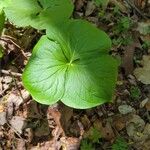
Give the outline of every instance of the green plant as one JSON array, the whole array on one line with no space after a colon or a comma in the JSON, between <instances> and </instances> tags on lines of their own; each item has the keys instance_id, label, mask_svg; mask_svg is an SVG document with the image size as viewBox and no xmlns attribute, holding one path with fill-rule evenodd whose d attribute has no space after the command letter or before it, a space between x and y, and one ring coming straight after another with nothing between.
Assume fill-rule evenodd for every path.
<instances>
[{"instance_id":1,"label":"green plant","mask_svg":"<svg viewBox=\"0 0 150 150\"><path fill-rule=\"evenodd\" d=\"M1 10L0 11L0 37L3 30L5 21L5 19L4 12Z\"/></svg>"},{"instance_id":2,"label":"green plant","mask_svg":"<svg viewBox=\"0 0 150 150\"><path fill-rule=\"evenodd\" d=\"M114 15L120 15L120 9L118 5L115 5L114 9L113 10Z\"/></svg>"},{"instance_id":3,"label":"green plant","mask_svg":"<svg viewBox=\"0 0 150 150\"><path fill-rule=\"evenodd\" d=\"M95 150L95 148L93 148L93 146L91 142L86 139L82 140L80 148L80 150Z\"/></svg>"},{"instance_id":4,"label":"green plant","mask_svg":"<svg viewBox=\"0 0 150 150\"><path fill-rule=\"evenodd\" d=\"M0 60L3 56L4 55L2 46L0 44Z\"/></svg>"},{"instance_id":5,"label":"green plant","mask_svg":"<svg viewBox=\"0 0 150 150\"><path fill-rule=\"evenodd\" d=\"M127 143L122 137L118 137L115 142L112 146L112 150L128 150L128 144Z\"/></svg>"},{"instance_id":6,"label":"green plant","mask_svg":"<svg viewBox=\"0 0 150 150\"><path fill-rule=\"evenodd\" d=\"M142 48L145 49L149 49L150 47L150 41L147 40L143 42L145 43L142 44Z\"/></svg>"},{"instance_id":7,"label":"green plant","mask_svg":"<svg viewBox=\"0 0 150 150\"><path fill-rule=\"evenodd\" d=\"M0 37L1 35L4 27L5 19L4 13L1 7L0 9ZM0 44L0 60L3 56L3 48Z\"/></svg>"},{"instance_id":8,"label":"green plant","mask_svg":"<svg viewBox=\"0 0 150 150\"><path fill-rule=\"evenodd\" d=\"M73 8L71 1L67 0L6 0L7 4L4 8L5 14L10 21L19 26L29 26L29 25L38 29L46 29L46 35L42 36L34 48L32 55L27 65L23 74L23 83L25 87L31 94L36 101L43 104L53 104L60 100L65 104L71 107L83 109L93 107L112 100L117 76L117 68L118 64L115 59L108 55L109 50L111 47L111 41L107 34L85 21L79 20L68 19L71 15Z\"/></svg>"},{"instance_id":9,"label":"green plant","mask_svg":"<svg viewBox=\"0 0 150 150\"><path fill-rule=\"evenodd\" d=\"M136 86L132 86L130 89L131 98L134 99L139 99L139 98L141 94L141 93L140 89Z\"/></svg>"},{"instance_id":10,"label":"green plant","mask_svg":"<svg viewBox=\"0 0 150 150\"><path fill-rule=\"evenodd\" d=\"M93 127L92 129L91 127L91 132L89 137L88 137L92 143L99 143L99 139L101 139L101 135L99 130L97 128Z\"/></svg>"},{"instance_id":11,"label":"green plant","mask_svg":"<svg viewBox=\"0 0 150 150\"><path fill-rule=\"evenodd\" d=\"M109 0L94 0L95 4L98 6L102 7L104 10L106 8L109 2Z\"/></svg>"},{"instance_id":12,"label":"green plant","mask_svg":"<svg viewBox=\"0 0 150 150\"><path fill-rule=\"evenodd\" d=\"M129 17L122 17L118 22L116 28L116 32L119 33L120 33L128 31L131 26L131 21Z\"/></svg>"},{"instance_id":13,"label":"green plant","mask_svg":"<svg viewBox=\"0 0 150 150\"><path fill-rule=\"evenodd\" d=\"M117 46L120 45L124 45L124 46L128 45L133 42L133 38L132 37L128 35L123 35L125 36L120 36L117 38L112 39L112 41L113 45Z\"/></svg>"}]
</instances>

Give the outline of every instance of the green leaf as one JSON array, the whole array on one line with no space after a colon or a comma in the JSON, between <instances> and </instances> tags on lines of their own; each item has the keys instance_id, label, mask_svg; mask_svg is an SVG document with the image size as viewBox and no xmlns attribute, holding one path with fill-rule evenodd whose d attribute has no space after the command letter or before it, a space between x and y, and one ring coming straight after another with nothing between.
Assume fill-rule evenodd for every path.
<instances>
[{"instance_id":1,"label":"green leaf","mask_svg":"<svg viewBox=\"0 0 150 150\"><path fill-rule=\"evenodd\" d=\"M0 0L0 11L2 11L2 8L3 10L5 0Z\"/></svg>"},{"instance_id":2,"label":"green leaf","mask_svg":"<svg viewBox=\"0 0 150 150\"><path fill-rule=\"evenodd\" d=\"M71 1L72 0L9 0L7 7L4 8L4 10L8 19L13 23L18 26L24 27L29 25L35 28L40 29L45 29L46 24L53 24L64 21L64 20L69 18L70 17L73 10L73 5Z\"/></svg>"},{"instance_id":3,"label":"green leaf","mask_svg":"<svg viewBox=\"0 0 150 150\"><path fill-rule=\"evenodd\" d=\"M0 60L2 58L4 54L3 49L3 48L0 44Z\"/></svg>"},{"instance_id":4,"label":"green leaf","mask_svg":"<svg viewBox=\"0 0 150 150\"><path fill-rule=\"evenodd\" d=\"M109 38L103 31L99 30L95 27L86 21L77 20L70 22L58 30L57 29L48 31L50 37L43 36L34 48L33 53L25 70L23 74L23 81L24 85L31 94L35 100L41 103L46 104L53 104L59 100L68 106L81 109L90 108L112 100L116 80L117 76L117 61L108 55L108 50L111 46L111 42Z\"/></svg>"},{"instance_id":5,"label":"green leaf","mask_svg":"<svg viewBox=\"0 0 150 150\"><path fill-rule=\"evenodd\" d=\"M0 0L0 36L4 27L5 19L5 18L4 14L3 9L4 8L6 4L6 0Z\"/></svg>"},{"instance_id":6,"label":"green leaf","mask_svg":"<svg viewBox=\"0 0 150 150\"><path fill-rule=\"evenodd\" d=\"M1 35L4 27L5 19L4 12L2 11L0 11L0 37Z\"/></svg>"}]
</instances>

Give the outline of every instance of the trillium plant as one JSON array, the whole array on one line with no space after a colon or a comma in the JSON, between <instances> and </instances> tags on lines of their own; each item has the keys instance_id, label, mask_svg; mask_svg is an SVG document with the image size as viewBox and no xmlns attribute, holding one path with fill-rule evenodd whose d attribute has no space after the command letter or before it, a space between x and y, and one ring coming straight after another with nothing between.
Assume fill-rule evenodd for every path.
<instances>
[{"instance_id":1,"label":"trillium plant","mask_svg":"<svg viewBox=\"0 0 150 150\"><path fill-rule=\"evenodd\" d=\"M15 25L22 27L30 26L39 30L44 29L46 30L46 34L42 36L34 48L30 59L24 71L22 79L25 87L31 94L33 98L40 103L50 105L55 103L61 100L66 105L75 108L84 109L94 107L106 102L112 101L117 77L118 62L113 57L108 54L111 47L111 41L107 34L90 23L86 21L77 19L70 19L73 9L73 5L71 0L0 0L1 7L5 13L6 18Z\"/></svg>"}]
</instances>

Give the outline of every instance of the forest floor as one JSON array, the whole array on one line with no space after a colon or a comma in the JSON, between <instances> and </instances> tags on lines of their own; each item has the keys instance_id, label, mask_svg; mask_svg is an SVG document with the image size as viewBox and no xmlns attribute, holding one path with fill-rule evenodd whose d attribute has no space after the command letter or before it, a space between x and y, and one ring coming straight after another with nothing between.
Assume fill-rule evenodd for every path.
<instances>
[{"instance_id":1,"label":"forest floor","mask_svg":"<svg viewBox=\"0 0 150 150\"><path fill-rule=\"evenodd\" d=\"M32 28L17 28L10 23L6 22L4 33L0 38L0 42L5 48L4 55L1 61L0 92L0 150L57 150L79 150L112 150L150 150L150 1L142 0L123 1L121 0L92 1L86 0L74 0L75 9L73 17L85 19L93 23L98 27L104 30L111 37L113 45L110 54L121 60L119 71L117 84L113 102L101 105L101 106L85 110L79 110L70 108L60 103L50 106L42 105L33 100L28 92L24 88L22 84L21 78L25 65L31 55L32 49L37 41L42 35L43 33Z\"/></svg>"}]
</instances>

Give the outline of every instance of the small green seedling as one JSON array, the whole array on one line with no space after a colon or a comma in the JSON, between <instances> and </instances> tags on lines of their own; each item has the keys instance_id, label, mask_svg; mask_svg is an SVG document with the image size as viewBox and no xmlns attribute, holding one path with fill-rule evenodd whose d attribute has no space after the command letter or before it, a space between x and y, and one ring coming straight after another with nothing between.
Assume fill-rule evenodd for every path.
<instances>
[{"instance_id":1,"label":"small green seedling","mask_svg":"<svg viewBox=\"0 0 150 150\"><path fill-rule=\"evenodd\" d=\"M80 148L80 150L95 150L95 148L94 148L92 143L86 139L85 139L83 140L82 140Z\"/></svg>"},{"instance_id":2,"label":"small green seedling","mask_svg":"<svg viewBox=\"0 0 150 150\"><path fill-rule=\"evenodd\" d=\"M143 42L145 43L142 44L142 48L145 49L149 49L150 47L150 41L147 40Z\"/></svg>"},{"instance_id":3,"label":"small green seedling","mask_svg":"<svg viewBox=\"0 0 150 150\"><path fill-rule=\"evenodd\" d=\"M130 90L131 98L137 100L140 98L141 93L140 89L136 86L132 86Z\"/></svg>"},{"instance_id":4,"label":"small green seedling","mask_svg":"<svg viewBox=\"0 0 150 150\"><path fill-rule=\"evenodd\" d=\"M109 2L109 0L94 0L95 4L98 6L102 7L102 9L105 9L107 6Z\"/></svg>"},{"instance_id":5,"label":"small green seedling","mask_svg":"<svg viewBox=\"0 0 150 150\"><path fill-rule=\"evenodd\" d=\"M129 17L124 17L122 18L121 18L117 24L116 28L116 32L119 33L126 32L130 29L131 25L131 21Z\"/></svg>"},{"instance_id":6,"label":"small green seedling","mask_svg":"<svg viewBox=\"0 0 150 150\"><path fill-rule=\"evenodd\" d=\"M112 146L112 150L128 150L128 144L127 143L122 137L118 137L115 142Z\"/></svg>"}]
</instances>

